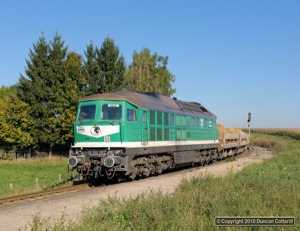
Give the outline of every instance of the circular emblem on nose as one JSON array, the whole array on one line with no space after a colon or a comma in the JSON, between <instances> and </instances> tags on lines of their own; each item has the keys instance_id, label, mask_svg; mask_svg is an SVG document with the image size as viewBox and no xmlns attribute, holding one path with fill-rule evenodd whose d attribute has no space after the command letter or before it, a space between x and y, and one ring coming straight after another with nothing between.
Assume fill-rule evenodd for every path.
<instances>
[{"instance_id":1,"label":"circular emblem on nose","mask_svg":"<svg viewBox=\"0 0 300 231\"><path fill-rule=\"evenodd\" d=\"M101 130L99 126L95 126L91 128L91 134L93 134L95 136L99 136L101 134Z\"/></svg>"}]
</instances>

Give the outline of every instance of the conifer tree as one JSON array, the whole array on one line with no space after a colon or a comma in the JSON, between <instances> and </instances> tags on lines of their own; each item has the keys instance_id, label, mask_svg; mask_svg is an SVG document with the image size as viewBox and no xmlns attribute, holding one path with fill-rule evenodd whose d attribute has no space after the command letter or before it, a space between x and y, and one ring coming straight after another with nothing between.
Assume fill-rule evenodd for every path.
<instances>
[{"instance_id":1,"label":"conifer tree","mask_svg":"<svg viewBox=\"0 0 300 231\"><path fill-rule=\"evenodd\" d=\"M98 63L100 67L103 83L103 91L105 92L109 92L121 88L119 87L123 84L125 71L126 69L124 57L120 54L119 49L115 44L114 40L108 37L106 38L105 38L100 49L96 48Z\"/></svg>"},{"instance_id":2,"label":"conifer tree","mask_svg":"<svg viewBox=\"0 0 300 231\"><path fill-rule=\"evenodd\" d=\"M103 42L101 48L96 47L91 43L87 46L87 50L85 52L85 56L84 67L86 78L86 95L91 94L102 93L112 91L118 89L122 86L124 80L124 76L126 68L124 57L120 55L119 48L115 44L113 39L106 37Z\"/></svg>"},{"instance_id":3,"label":"conifer tree","mask_svg":"<svg viewBox=\"0 0 300 231\"><path fill-rule=\"evenodd\" d=\"M37 43L33 45L33 49L34 50L30 49L29 56L29 60L26 60L27 67L26 67L25 71L27 78L21 74L19 81L18 96L23 102L27 103L30 107L29 111L29 115L34 119L34 125L31 131L31 134L33 138L34 148L39 148L43 146L47 141L47 137L45 133L45 127L47 126L47 122L49 105L49 99L51 96L51 89L50 91L51 83L49 80L49 71L50 67L49 54L50 47L45 38L43 34L39 39Z\"/></svg>"},{"instance_id":4,"label":"conifer tree","mask_svg":"<svg viewBox=\"0 0 300 231\"><path fill-rule=\"evenodd\" d=\"M21 74L19 81L18 97L30 106L30 116L34 118L35 122L32 131L32 135L34 140L35 148L41 151L48 151L51 156L54 145L66 145L72 133L72 126L78 98L82 95L83 73L81 63L81 57L75 54L71 53L67 55L67 48L59 35L56 33L53 39L48 45L43 34L30 52L29 56L30 60L27 60L27 67L25 71L27 78Z\"/></svg>"},{"instance_id":5,"label":"conifer tree","mask_svg":"<svg viewBox=\"0 0 300 231\"><path fill-rule=\"evenodd\" d=\"M102 88L103 84L100 67L98 64L97 58L96 47L95 48L91 41L87 48L84 52L86 60L85 59L84 63L85 83L85 87L84 92L85 90L85 95L90 95L100 93Z\"/></svg>"},{"instance_id":6,"label":"conifer tree","mask_svg":"<svg viewBox=\"0 0 300 231\"><path fill-rule=\"evenodd\" d=\"M63 65L66 60L67 52L68 47L64 45L64 41L61 40L61 36L56 33L53 39L50 43L50 47L48 56L49 58L49 74L44 78L48 81L49 85L48 111L46 119L45 117L46 125L44 128L45 134L43 142L49 146L49 155L52 156L52 149L54 145L58 143L62 143L62 140L60 122L58 118L58 114L59 114L57 106L57 102L61 96L57 95L57 90L61 85L61 83L64 83L65 77L63 71Z\"/></svg>"}]
</instances>

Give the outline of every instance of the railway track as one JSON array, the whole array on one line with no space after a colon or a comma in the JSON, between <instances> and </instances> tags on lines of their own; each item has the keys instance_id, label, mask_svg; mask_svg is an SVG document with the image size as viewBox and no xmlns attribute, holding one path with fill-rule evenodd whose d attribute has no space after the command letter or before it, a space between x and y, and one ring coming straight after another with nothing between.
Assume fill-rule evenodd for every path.
<instances>
[{"instance_id":1,"label":"railway track","mask_svg":"<svg viewBox=\"0 0 300 231\"><path fill-rule=\"evenodd\" d=\"M33 201L39 200L55 196L78 191L86 189L90 187L88 184L80 184L78 185L74 185L66 187L51 189L27 194L12 196L10 197L0 198L0 206L8 205Z\"/></svg>"}]
</instances>

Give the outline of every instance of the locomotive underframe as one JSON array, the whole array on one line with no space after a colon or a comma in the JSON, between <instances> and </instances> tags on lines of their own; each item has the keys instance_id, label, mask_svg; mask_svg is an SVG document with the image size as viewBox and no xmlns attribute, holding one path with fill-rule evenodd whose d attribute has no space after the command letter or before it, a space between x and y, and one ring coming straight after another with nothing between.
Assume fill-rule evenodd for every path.
<instances>
[{"instance_id":1,"label":"locomotive underframe","mask_svg":"<svg viewBox=\"0 0 300 231\"><path fill-rule=\"evenodd\" d=\"M237 144L233 145L232 143L220 149L219 144L190 145L176 146L151 147L131 148L113 148L105 149L101 148L83 149L74 149L71 157L76 158L77 162L75 168L79 174L78 180L89 179L109 179L116 178L120 181L131 179L149 177L147 176L161 174L163 171L186 166L200 165L198 166L209 164L215 161L219 160L242 153L247 149L247 144Z\"/></svg>"}]
</instances>

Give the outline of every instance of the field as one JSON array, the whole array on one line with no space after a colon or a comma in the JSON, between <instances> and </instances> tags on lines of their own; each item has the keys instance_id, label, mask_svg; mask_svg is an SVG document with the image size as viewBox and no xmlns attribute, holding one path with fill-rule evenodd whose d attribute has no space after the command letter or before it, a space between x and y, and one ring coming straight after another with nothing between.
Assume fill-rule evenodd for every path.
<instances>
[{"instance_id":1,"label":"field","mask_svg":"<svg viewBox=\"0 0 300 231\"><path fill-rule=\"evenodd\" d=\"M251 131L251 133L265 134L277 136L283 136L292 138L298 140L300 140L300 128L281 128L283 129L275 128L252 128ZM242 129L246 132L248 132L248 129Z\"/></svg>"},{"instance_id":2,"label":"field","mask_svg":"<svg viewBox=\"0 0 300 231\"><path fill-rule=\"evenodd\" d=\"M256 216L294 216L296 220L296 226L292 228L274 227L243 227L242 230L300 230L300 196L299 192L300 184L299 178L300 174L300 141L287 135L279 136L254 133L252 137L252 143L274 150L275 156L261 164L245 167L240 173L230 174L226 177L199 177L182 183L172 195L168 195L158 192L151 192L126 200L112 196L109 200L101 201L98 206L93 209L87 209L83 211L83 221L77 224L71 222L64 216L55 224L49 224L37 215L33 220L33 230L111 230L241 230L241 227L219 227L214 225L214 217L219 216L243 216L247 217Z\"/></svg>"},{"instance_id":3,"label":"field","mask_svg":"<svg viewBox=\"0 0 300 231\"><path fill-rule=\"evenodd\" d=\"M68 172L67 158L53 157L51 158L45 158L37 160L30 160L0 161L0 197L4 197L21 194L44 190L45 189L62 185L69 181L71 178L71 172Z\"/></svg>"}]
</instances>

